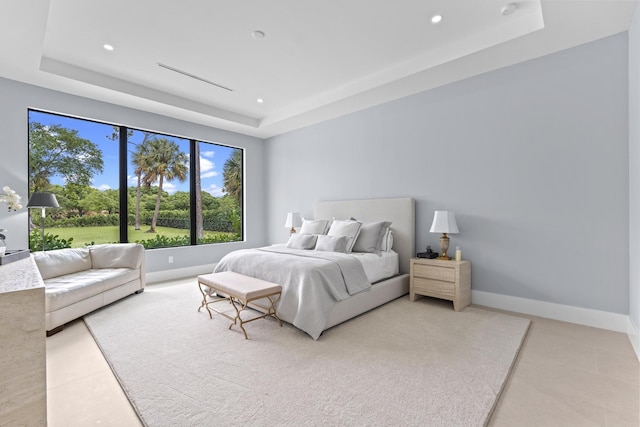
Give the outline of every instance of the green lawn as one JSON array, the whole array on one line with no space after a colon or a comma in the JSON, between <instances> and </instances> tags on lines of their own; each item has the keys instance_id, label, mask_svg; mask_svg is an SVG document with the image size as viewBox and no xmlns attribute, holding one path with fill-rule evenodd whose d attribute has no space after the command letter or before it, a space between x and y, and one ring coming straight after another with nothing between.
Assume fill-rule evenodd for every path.
<instances>
[{"instance_id":1,"label":"green lawn","mask_svg":"<svg viewBox=\"0 0 640 427\"><path fill-rule=\"evenodd\" d=\"M119 226L96 226L94 227L80 227L48 228L44 231L48 234L58 235L60 239L68 239L73 237L72 247L82 247L93 242L95 244L119 242ZM164 227L156 227L157 233L147 233L149 226L142 226L140 231L135 231L132 226L129 229L129 242L152 239L157 235L161 235L169 237L184 236L189 234L189 230L179 229ZM228 234L219 232L205 231L205 235L209 236L213 235Z\"/></svg>"}]
</instances>

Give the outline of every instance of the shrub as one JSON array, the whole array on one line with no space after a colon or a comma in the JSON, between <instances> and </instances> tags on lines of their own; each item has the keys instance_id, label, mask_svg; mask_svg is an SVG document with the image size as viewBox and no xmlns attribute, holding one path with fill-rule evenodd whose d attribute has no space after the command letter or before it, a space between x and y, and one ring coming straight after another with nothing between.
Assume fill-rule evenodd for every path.
<instances>
[{"instance_id":1,"label":"shrub","mask_svg":"<svg viewBox=\"0 0 640 427\"><path fill-rule=\"evenodd\" d=\"M44 250L52 250L59 249L70 248L73 240L73 238L65 239L60 239L58 235L48 234L50 233L45 233L44 238ZM31 252L35 251L42 250L42 236L41 232L37 230L33 230L29 236L29 245Z\"/></svg>"}]
</instances>

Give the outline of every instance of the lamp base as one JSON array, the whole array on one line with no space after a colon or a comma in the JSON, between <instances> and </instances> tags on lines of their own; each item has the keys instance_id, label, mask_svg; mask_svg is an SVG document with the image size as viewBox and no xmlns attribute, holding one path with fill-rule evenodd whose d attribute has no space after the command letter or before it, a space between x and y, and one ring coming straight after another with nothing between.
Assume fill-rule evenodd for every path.
<instances>
[{"instance_id":1,"label":"lamp base","mask_svg":"<svg viewBox=\"0 0 640 427\"><path fill-rule=\"evenodd\" d=\"M440 241L442 252L442 254L436 259L445 260L451 260L451 258L447 256L447 251L449 247L449 238L448 238L446 233L443 233L442 238L441 236Z\"/></svg>"}]
</instances>

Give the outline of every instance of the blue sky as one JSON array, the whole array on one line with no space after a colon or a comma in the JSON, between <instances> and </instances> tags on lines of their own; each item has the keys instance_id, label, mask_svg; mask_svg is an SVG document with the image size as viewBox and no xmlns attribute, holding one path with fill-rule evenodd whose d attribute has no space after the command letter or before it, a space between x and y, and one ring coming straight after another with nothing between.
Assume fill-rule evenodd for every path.
<instances>
[{"instance_id":1,"label":"blue sky","mask_svg":"<svg viewBox=\"0 0 640 427\"><path fill-rule=\"evenodd\" d=\"M101 190L118 188L118 142L107 139L114 132L114 128L110 125L34 111L30 111L28 120L38 122L44 125L59 125L65 128L77 130L80 138L90 140L102 150L103 154L104 169L103 173L94 176L92 186ZM201 143L200 148L201 186L203 191L208 192L215 197L220 197L224 195L222 191L223 183L222 171L225 163L235 149L215 144ZM163 189L171 194L177 191L189 191L189 183L188 178L185 182L173 181L163 183ZM160 134L159 137L164 137L175 142L183 152L189 154L189 140ZM129 160L128 174L129 186L135 186L137 181L132 172L133 169ZM142 131L135 131L131 139L134 143L142 140ZM65 185L61 177L57 176L50 181L54 184Z\"/></svg>"}]
</instances>

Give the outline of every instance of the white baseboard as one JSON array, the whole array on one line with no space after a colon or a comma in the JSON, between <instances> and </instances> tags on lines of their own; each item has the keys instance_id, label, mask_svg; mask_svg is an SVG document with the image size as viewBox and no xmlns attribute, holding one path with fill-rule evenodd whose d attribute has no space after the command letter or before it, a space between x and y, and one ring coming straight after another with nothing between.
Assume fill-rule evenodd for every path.
<instances>
[{"instance_id":1,"label":"white baseboard","mask_svg":"<svg viewBox=\"0 0 640 427\"><path fill-rule=\"evenodd\" d=\"M190 267L152 272L147 272L145 276L147 284L159 283L160 282L185 278L191 277L196 278L196 276L203 274L211 273L215 267L216 263L211 264L201 265Z\"/></svg>"},{"instance_id":2,"label":"white baseboard","mask_svg":"<svg viewBox=\"0 0 640 427\"><path fill-rule=\"evenodd\" d=\"M631 320L628 315L553 303L546 302L492 293L472 290L472 303L489 307L557 320L625 333L629 335Z\"/></svg>"},{"instance_id":3,"label":"white baseboard","mask_svg":"<svg viewBox=\"0 0 640 427\"><path fill-rule=\"evenodd\" d=\"M630 316L629 319L629 326L628 335L632 345L639 360L640 360L640 327L634 323Z\"/></svg>"}]
</instances>

